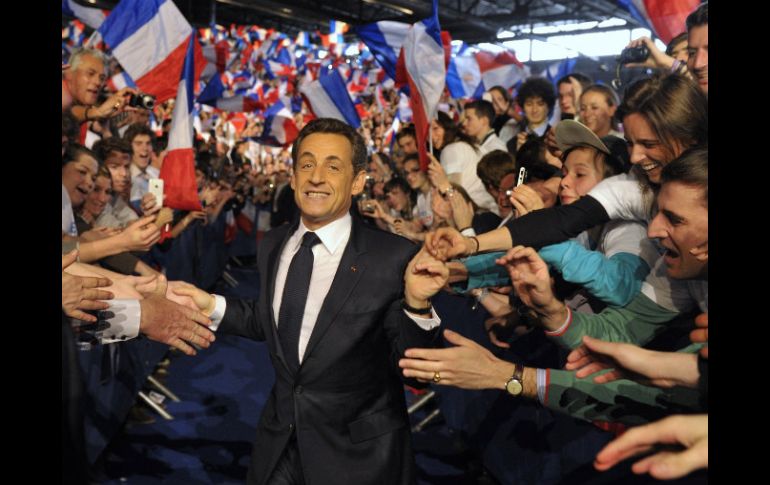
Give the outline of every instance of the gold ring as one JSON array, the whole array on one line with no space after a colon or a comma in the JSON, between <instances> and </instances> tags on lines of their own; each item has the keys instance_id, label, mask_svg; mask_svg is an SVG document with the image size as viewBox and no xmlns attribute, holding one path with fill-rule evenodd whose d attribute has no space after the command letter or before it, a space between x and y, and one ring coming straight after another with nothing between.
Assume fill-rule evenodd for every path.
<instances>
[{"instance_id":1,"label":"gold ring","mask_svg":"<svg viewBox=\"0 0 770 485\"><path fill-rule=\"evenodd\" d=\"M114 106L115 111L116 110L120 109L121 105L121 103L120 102L116 102Z\"/></svg>"},{"instance_id":2,"label":"gold ring","mask_svg":"<svg viewBox=\"0 0 770 485\"><path fill-rule=\"evenodd\" d=\"M439 383L441 379L440 373L439 371L435 371L432 379L434 383Z\"/></svg>"}]
</instances>

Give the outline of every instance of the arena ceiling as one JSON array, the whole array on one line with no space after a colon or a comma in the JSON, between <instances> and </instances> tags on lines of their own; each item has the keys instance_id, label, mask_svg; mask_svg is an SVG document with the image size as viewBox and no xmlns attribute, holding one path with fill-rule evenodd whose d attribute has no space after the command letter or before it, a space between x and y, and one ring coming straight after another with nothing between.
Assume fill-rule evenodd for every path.
<instances>
[{"instance_id":1,"label":"arena ceiling","mask_svg":"<svg viewBox=\"0 0 770 485\"><path fill-rule=\"evenodd\" d=\"M391 20L413 23L430 15L431 0L302 0L290 1L268 0L173 0L190 22L197 26L206 26L214 18L218 24L227 26L233 23L241 25L257 25L291 34L304 30L328 33L330 20L334 19L353 24L367 23L382 20ZM507 30L516 34L515 39L525 39L532 36L521 31L542 23L602 21L614 17L626 20L630 27L642 26L613 0L439 0L439 19L443 30L449 31L453 39L460 39L470 44L498 41L498 34ZM97 1L77 0L85 5L112 8L118 1ZM604 30L597 28L580 33Z\"/></svg>"}]
</instances>

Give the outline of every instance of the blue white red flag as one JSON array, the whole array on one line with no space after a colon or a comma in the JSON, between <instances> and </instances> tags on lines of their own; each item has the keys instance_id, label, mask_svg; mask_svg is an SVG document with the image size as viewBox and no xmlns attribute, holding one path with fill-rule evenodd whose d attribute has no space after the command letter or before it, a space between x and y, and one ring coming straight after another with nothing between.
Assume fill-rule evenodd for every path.
<instances>
[{"instance_id":1,"label":"blue white red flag","mask_svg":"<svg viewBox=\"0 0 770 485\"><path fill-rule=\"evenodd\" d=\"M164 205L178 210L202 210L197 191L194 166L193 137L193 90L196 68L195 46L198 40L192 35L188 40L181 77L179 81L177 93L168 140L167 154L161 169L160 176L164 181Z\"/></svg>"},{"instance_id":2,"label":"blue white red flag","mask_svg":"<svg viewBox=\"0 0 770 485\"><path fill-rule=\"evenodd\" d=\"M195 32L176 6L171 0L122 0L100 26L98 32L121 65L142 91L155 95L159 104L175 96L178 90L177 83L185 63L188 46L192 46L195 59L191 64L194 68L194 85L198 80L206 62L203 56Z\"/></svg>"},{"instance_id":3,"label":"blue white red flag","mask_svg":"<svg viewBox=\"0 0 770 485\"><path fill-rule=\"evenodd\" d=\"M392 21L382 21L354 27L354 30L371 52L390 78L395 80L396 74L396 66L401 48L411 25L407 23Z\"/></svg>"},{"instance_id":4,"label":"blue white red flag","mask_svg":"<svg viewBox=\"0 0 770 485\"><path fill-rule=\"evenodd\" d=\"M685 21L687 16L701 4L700 0L617 0L618 4L630 12L632 16L644 24L658 37L665 43L669 43L676 35L686 31Z\"/></svg>"},{"instance_id":5,"label":"blue white red flag","mask_svg":"<svg viewBox=\"0 0 770 485\"><path fill-rule=\"evenodd\" d=\"M275 146L286 146L294 142L297 137L299 131L293 119L293 115L287 106L280 100L271 106L265 113L265 117L264 128L262 134L259 138L260 143Z\"/></svg>"},{"instance_id":6,"label":"blue white red flag","mask_svg":"<svg viewBox=\"0 0 770 485\"><path fill-rule=\"evenodd\" d=\"M98 29L108 15L109 11L97 8L83 6L77 3L73 0L62 0L62 13L77 18L90 27L94 29Z\"/></svg>"},{"instance_id":7,"label":"blue white red flag","mask_svg":"<svg viewBox=\"0 0 770 485\"><path fill-rule=\"evenodd\" d=\"M318 79L303 86L300 91L304 97L315 116L321 118L329 117L343 121L357 129L361 124L359 115L347 91L346 86L339 73L335 70L322 69Z\"/></svg>"},{"instance_id":8,"label":"blue white red flag","mask_svg":"<svg viewBox=\"0 0 770 485\"><path fill-rule=\"evenodd\" d=\"M482 51L475 54L483 84L483 90L485 91L495 86L501 86L506 89L510 88L518 82L530 76L530 69L518 60L513 52L506 51L496 54Z\"/></svg>"}]
</instances>

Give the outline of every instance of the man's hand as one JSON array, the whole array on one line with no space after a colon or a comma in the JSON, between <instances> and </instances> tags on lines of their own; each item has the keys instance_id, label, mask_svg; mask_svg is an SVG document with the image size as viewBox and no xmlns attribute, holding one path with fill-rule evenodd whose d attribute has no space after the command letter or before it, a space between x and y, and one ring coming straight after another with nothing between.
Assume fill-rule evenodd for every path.
<instances>
[{"instance_id":1,"label":"man's hand","mask_svg":"<svg viewBox=\"0 0 770 485\"><path fill-rule=\"evenodd\" d=\"M200 311L207 316L211 315L215 309L216 301L212 295L200 289L193 285L183 281L173 281L169 283L170 293L174 294L176 298L183 299L185 304L178 300L173 300L188 307L192 304L192 308ZM167 294L170 300L172 298Z\"/></svg>"},{"instance_id":2,"label":"man's hand","mask_svg":"<svg viewBox=\"0 0 770 485\"><path fill-rule=\"evenodd\" d=\"M631 63L625 65L628 67L648 67L665 69L670 70L674 62L674 58L659 50L653 41L648 37L644 36L630 42L625 48L634 48L644 45L649 49L650 54L646 60L642 63Z\"/></svg>"},{"instance_id":3,"label":"man's hand","mask_svg":"<svg viewBox=\"0 0 770 485\"><path fill-rule=\"evenodd\" d=\"M476 244L469 238L462 236L460 232L453 228L445 227L427 233L424 246L432 256L442 261L447 261L454 258L473 254L476 249Z\"/></svg>"},{"instance_id":4,"label":"man's hand","mask_svg":"<svg viewBox=\"0 0 770 485\"><path fill-rule=\"evenodd\" d=\"M662 480L680 478L700 468L708 468L708 414L686 416L682 415L671 416L656 422L630 429L604 447L597 455L594 464L596 469L604 471L629 457L649 451L655 444L680 445L685 449L681 451L662 451L636 462L632 467L632 471L637 474L648 473L655 478Z\"/></svg>"},{"instance_id":5,"label":"man's hand","mask_svg":"<svg viewBox=\"0 0 770 485\"><path fill-rule=\"evenodd\" d=\"M78 250L74 250L62 257L62 309L67 316L89 322L96 322L98 318L82 311L85 310L103 310L109 307L108 303L98 300L106 300L114 298L113 294L100 288L109 286L113 283L107 278L101 277L83 277L70 274L63 271L77 260Z\"/></svg>"},{"instance_id":6,"label":"man's hand","mask_svg":"<svg viewBox=\"0 0 770 485\"><path fill-rule=\"evenodd\" d=\"M505 382L513 373L513 364L502 361L485 348L453 331L447 329L443 331L445 339L455 346L441 349L415 348L405 350L405 358L399 359L399 365L403 370L403 376L415 378L423 382L434 382L441 385L450 385L465 389L484 389L495 388L502 389ZM434 380L437 371L441 379L437 382Z\"/></svg>"},{"instance_id":7,"label":"man's hand","mask_svg":"<svg viewBox=\"0 0 770 485\"><path fill-rule=\"evenodd\" d=\"M145 216L156 214L156 213L162 209L162 205L157 204L157 200L154 194L148 192L144 194L141 200L141 210Z\"/></svg>"},{"instance_id":8,"label":"man's hand","mask_svg":"<svg viewBox=\"0 0 770 485\"><path fill-rule=\"evenodd\" d=\"M567 356L566 370L577 370L575 377L583 378L605 369L613 369L608 372L594 378L595 383L604 383L624 378L644 380L655 386L669 388L678 385L693 387L697 386L699 376L696 356L692 354L673 352L659 352L646 349L628 343L607 342L584 335L582 346L574 350Z\"/></svg>"},{"instance_id":9,"label":"man's hand","mask_svg":"<svg viewBox=\"0 0 770 485\"><path fill-rule=\"evenodd\" d=\"M695 324L697 328L690 333L690 339L696 343L701 343L703 342L708 343L708 313L702 313L695 318ZM703 358L708 359L708 345L705 345L699 352Z\"/></svg>"},{"instance_id":10,"label":"man's hand","mask_svg":"<svg viewBox=\"0 0 770 485\"><path fill-rule=\"evenodd\" d=\"M118 228L104 227L95 227L84 232L79 235L80 240L84 242L90 242L95 241L116 235L122 232L122 229Z\"/></svg>"},{"instance_id":11,"label":"man's hand","mask_svg":"<svg viewBox=\"0 0 770 485\"><path fill-rule=\"evenodd\" d=\"M427 300L447 284L449 274L449 270L445 264L430 255L424 247L412 258L408 265L404 276L405 284L405 299L407 304L413 307L422 308L427 307Z\"/></svg>"},{"instance_id":12,"label":"man's hand","mask_svg":"<svg viewBox=\"0 0 770 485\"><path fill-rule=\"evenodd\" d=\"M562 305L556 299L551 288L551 280L547 266L534 249L522 246L516 246L510 250L503 256L497 260L497 264L505 265L509 272L516 293L526 305L530 307L539 314L549 316L556 310L561 310Z\"/></svg>"},{"instance_id":13,"label":"man's hand","mask_svg":"<svg viewBox=\"0 0 770 485\"><path fill-rule=\"evenodd\" d=\"M120 235L126 251L146 251L160 239L161 233L159 228L153 223L155 219L155 215L149 215L132 222Z\"/></svg>"},{"instance_id":14,"label":"man's hand","mask_svg":"<svg viewBox=\"0 0 770 485\"><path fill-rule=\"evenodd\" d=\"M531 212L544 208L544 203L540 195L532 188L523 184L512 189L512 193L510 200L516 211L516 217L520 217Z\"/></svg>"},{"instance_id":15,"label":"man's hand","mask_svg":"<svg viewBox=\"0 0 770 485\"><path fill-rule=\"evenodd\" d=\"M102 104L97 107L91 107L89 114L88 112L90 118L103 118L115 116L125 111L137 111L137 108L127 106L129 96L139 92L134 88L128 87L124 87L107 98Z\"/></svg>"},{"instance_id":16,"label":"man's hand","mask_svg":"<svg viewBox=\"0 0 770 485\"><path fill-rule=\"evenodd\" d=\"M169 300L165 297L168 287L166 277L161 274L158 278L158 284L153 292L145 294L145 298L140 301L141 312L140 331L150 339L167 344L180 350L188 355L196 355L196 351L189 344L194 344L200 347L207 348L215 339L214 334L203 325L211 325L210 319L202 313L180 305Z\"/></svg>"}]
</instances>

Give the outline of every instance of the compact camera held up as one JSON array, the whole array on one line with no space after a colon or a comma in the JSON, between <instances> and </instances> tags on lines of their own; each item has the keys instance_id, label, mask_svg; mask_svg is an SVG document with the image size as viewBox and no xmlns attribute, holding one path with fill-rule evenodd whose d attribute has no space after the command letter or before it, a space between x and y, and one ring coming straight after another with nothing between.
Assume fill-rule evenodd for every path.
<instances>
[{"instance_id":1,"label":"compact camera held up","mask_svg":"<svg viewBox=\"0 0 770 485\"><path fill-rule=\"evenodd\" d=\"M156 103L156 97L149 94L143 93L138 93L136 94L132 94L128 102L128 106L133 107L142 108L148 110L152 110Z\"/></svg>"},{"instance_id":2,"label":"compact camera held up","mask_svg":"<svg viewBox=\"0 0 770 485\"><path fill-rule=\"evenodd\" d=\"M647 46L643 44L636 47L630 47L623 50L617 60L619 64L641 63L647 60L650 54L650 52Z\"/></svg>"}]
</instances>

